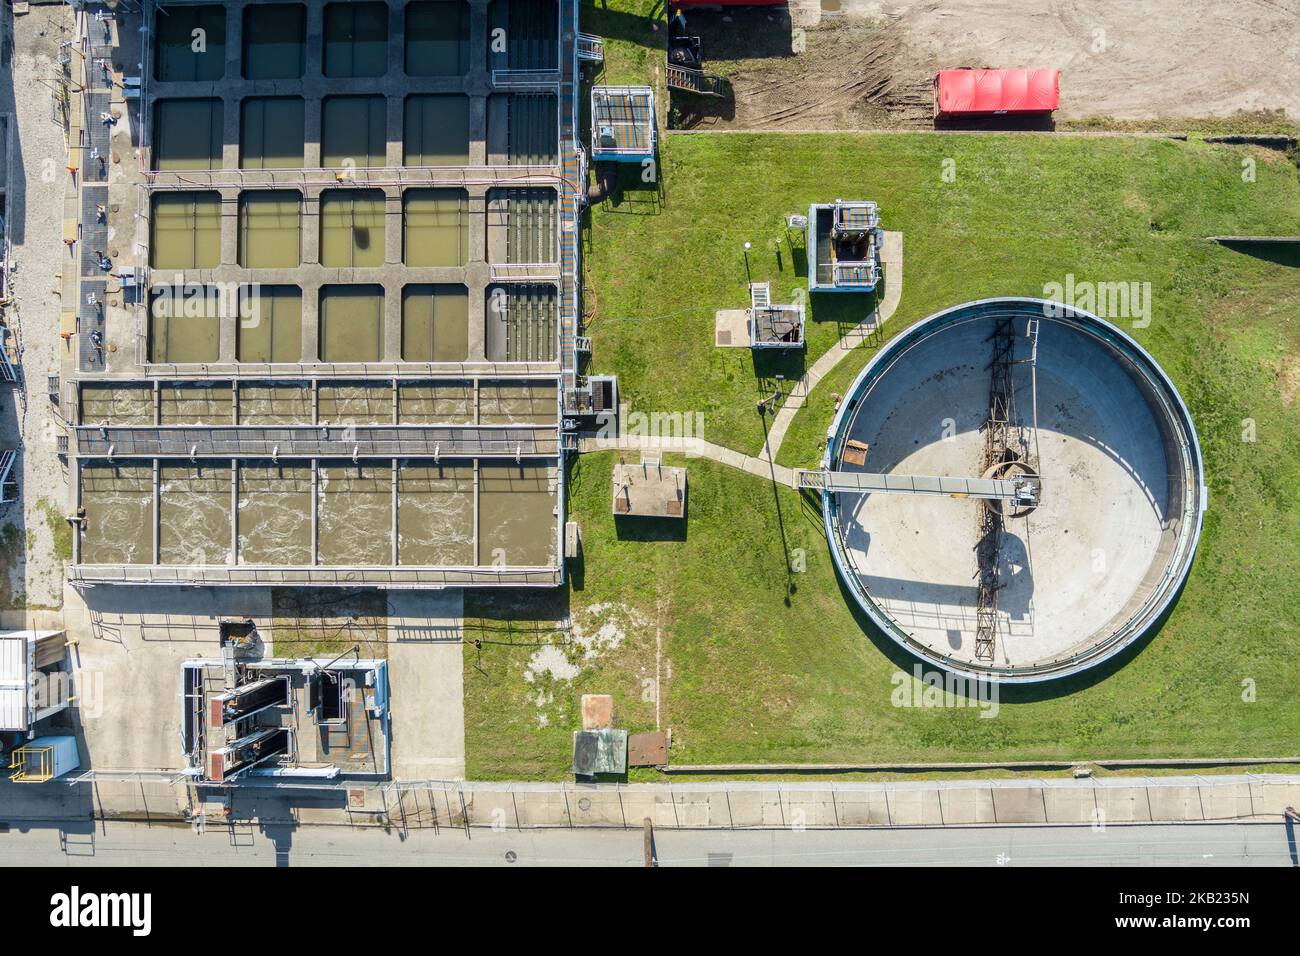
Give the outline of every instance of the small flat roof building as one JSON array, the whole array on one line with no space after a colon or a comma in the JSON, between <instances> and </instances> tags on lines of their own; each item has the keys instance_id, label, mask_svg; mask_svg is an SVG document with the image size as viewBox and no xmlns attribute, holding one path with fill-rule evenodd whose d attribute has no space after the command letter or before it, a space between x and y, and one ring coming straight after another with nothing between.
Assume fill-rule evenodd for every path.
<instances>
[{"instance_id":1,"label":"small flat roof building","mask_svg":"<svg viewBox=\"0 0 1300 956\"><path fill-rule=\"evenodd\" d=\"M645 458L639 463L631 464L620 461L613 469L613 494L612 511L615 516L631 516L660 517L680 519L685 517L687 486L687 472L685 468L665 466L656 458Z\"/></svg>"},{"instance_id":2,"label":"small flat roof building","mask_svg":"<svg viewBox=\"0 0 1300 956\"><path fill-rule=\"evenodd\" d=\"M36 723L70 706L72 701L71 674L65 666L67 645L65 631L20 630L0 632L0 733L15 732L31 736Z\"/></svg>"}]
</instances>

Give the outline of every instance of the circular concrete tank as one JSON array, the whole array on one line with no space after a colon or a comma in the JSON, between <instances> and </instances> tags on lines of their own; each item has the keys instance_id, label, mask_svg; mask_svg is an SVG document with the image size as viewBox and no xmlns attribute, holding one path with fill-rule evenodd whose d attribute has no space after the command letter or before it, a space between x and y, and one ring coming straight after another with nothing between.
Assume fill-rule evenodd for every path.
<instances>
[{"instance_id":1,"label":"circular concrete tank","mask_svg":"<svg viewBox=\"0 0 1300 956\"><path fill-rule=\"evenodd\" d=\"M939 313L910 327L887 344L854 381L829 431L824 466L837 471L978 478L987 472L985 423L989 412L994 329L1007 318L1014 348L1010 374L1016 435L1023 459L1041 476L1041 499L1033 509L1006 508L997 564L996 633L991 660L986 646L976 654L982 500L978 499L837 491L823 495L824 519L833 560L857 603L883 631L918 657L964 676L1015 682L1041 681L1076 673L1112 656L1141 636L1174 600L1191 566L1204 510L1202 459L1190 415L1167 376L1135 340L1094 315L1044 300L1007 298L974 301ZM844 453L861 443L869 446L864 465L844 463Z\"/></svg>"}]
</instances>

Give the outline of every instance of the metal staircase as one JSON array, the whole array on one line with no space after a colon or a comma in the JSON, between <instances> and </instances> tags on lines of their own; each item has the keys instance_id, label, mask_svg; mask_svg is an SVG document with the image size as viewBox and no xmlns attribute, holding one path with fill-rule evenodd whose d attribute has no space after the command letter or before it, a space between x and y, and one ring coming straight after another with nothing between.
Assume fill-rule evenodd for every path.
<instances>
[{"instance_id":1,"label":"metal staircase","mask_svg":"<svg viewBox=\"0 0 1300 956\"><path fill-rule=\"evenodd\" d=\"M16 452L12 449L6 449L0 455L0 503L6 503L16 501L18 497L17 479L13 473L14 466L16 462Z\"/></svg>"},{"instance_id":2,"label":"metal staircase","mask_svg":"<svg viewBox=\"0 0 1300 956\"><path fill-rule=\"evenodd\" d=\"M726 82L722 77L696 70L669 64L666 72L667 86L672 89L703 96L724 97L726 93Z\"/></svg>"},{"instance_id":3,"label":"metal staircase","mask_svg":"<svg viewBox=\"0 0 1300 956\"><path fill-rule=\"evenodd\" d=\"M579 61L601 63L604 59L604 43L603 38L594 35L583 33L577 33L577 53Z\"/></svg>"}]
</instances>

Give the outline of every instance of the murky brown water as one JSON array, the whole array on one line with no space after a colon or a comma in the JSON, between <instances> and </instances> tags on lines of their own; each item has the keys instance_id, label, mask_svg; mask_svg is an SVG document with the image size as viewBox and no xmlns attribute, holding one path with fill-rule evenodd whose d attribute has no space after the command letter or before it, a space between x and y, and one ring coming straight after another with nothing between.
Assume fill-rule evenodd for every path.
<instances>
[{"instance_id":1,"label":"murky brown water","mask_svg":"<svg viewBox=\"0 0 1300 956\"><path fill-rule=\"evenodd\" d=\"M386 165L386 149L387 131L386 102L384 96L330 96L323 101L321 143L322 165L329 168L348 168L381 167Z\"/></svg>"},{"instance_id":2,"label":"murky brown water","mask_svg":"<svg viewBox=\"0 0 1300 956\"><path fill-rule=\"evenodd\" d=\"M409 463L398 469L398 523L399 563L405 565L434 566L468 566L474 563L473 529L474 478L470 464L456 466Z\"/></svg>"},{"instance_id":3,"label":"murky brown water","mask_svg":"<svg viewBox=\"0 0 1300 956\"><path fill-rule=\"evenodd\" d=\"M469 65L469 5L461 2L411 2L406 5L405 44L405 72L412 76L453 76L465 72Z\"/></svg>"},{"instance_id":4,"label":"murky brown water","mask_svg":"<svg viewBox=\"0 0 1300 956\"><path fill-rule=\"evenodd\" d=\"M327 3L324 13L323 73L329 77L374 77L383 75L387 68L388 5L381 2Z\"/></svg>"},{"instance_id":5,"label":"murky brown water","mask_svg":"<svg viewBox=\"0 0 1300 956\"><path fill-rule=\"evenodd\" d=\"M381 190L330 190L323 192L320 201L320 264L329 267L370 267L383 265L385 257L385 238L384 196Z\"/></svg>"},{"instance_id":6,"label":"murky brown water","mask_svg":"<svg viewBox=\"0 0 1300 956\"><path fill-rule=\"evenodd\" d=\"M86 462L82 468L82 506L86 514L81 533L81 562L87 564L147 564L153 561L153 476L151 464L122 464L115 466L100 462Z\"/></svg>"},{"instance_id":7,"label":"murky brown water","mask_svg":"<svg viewBox=\"0 0 1300 956\"><path fill-rule=\"evenodd\" d=\"M480 472L479 564L483 565L512 566L548 566L556 561L557 549L555 508L557 504L557 470L543 466L511 466L481 465Z\"/></svg>"},{"instance_id":8,"label":"murky brown water","mask_svg":"<svg viewBox=\"0 0 1300 956\"><path fill-rule=\"evenodd\" d=\"M223 104L221 99L177 99L156 101L154 109L154 128L152 140L153 169L171 171L218 169L222 166L223 140Z\"/></svg>"},{"instance_id":9,"label":"murky brown water","mask_svg":"<svg viewBox=\"0 0 1300 956\"><path fill-rule=\"evenodd\" d=\"M319 331L320 359L326 362L374 362L383 359L383 288L377 285L360 285L356 286L324 286L320 292Z\"/></svg>"},{"instance_id":10,"label":"murky brown water","mask_svg":"<svg viewBox=\"0 0 1300 956\"><path fill-rule=\"evenodd\" d=\"M213 268L220 264L220 195L215 192L156 193L152 198L150 228L150 265L156 271ZM176 281L172 275L154 275L154 283Z\"/></svg>"},{"instance_id":11,"label":"murky brown water","mask_svg":"<svg viewBox=\"0 0 1300 956\"><path fill-rule=\"evenodd\" d=\"M407 424L427 424L434 423L457 424L472 423L474 419L473 388L470 382L439 382L435 383L405 384L399 386L399 404L400 422Z\"/></svg>"},{"instance_id":12,"label":"murky brown water","mask_svg":"<svg viewBox=\"0 0 1300 956\"><path fill-rule=\"evenodd\" d=\"M164 81L214 81L223 78L226 58L224 41L226 26L224 7L219 4L206 5L169 5L164 14L155 18L155 78ZM195 30L201 30L205 41L204 47L200 52L194 49Z\"/></svg>"},{"instance_id":13,"label":"murky brown water","mask_svg":"<svg viewBox=\"0 0 1300 956\"><path fill-rule=\"evenodd\" d=\"M219 565L232 563L231 543L232 487L230 466L164 464L160 465L159 540L160 564Z\"/></svg>"},{"instance_id":14,"label":"murky brown water","mask_svg":"<svg viewBox=\"0 0 1300 956\"><path fill-rule=\"evenodd\" d=\"M238 256L240 265L246 268L291 268L299 265L301 260L301 196L297 191L269 190L242 193L239 200Z\"/></svg>"},{"instance_id":15,"label":"murky brown water","mask_svg":"<svg viewBox=\"0 0 1300 956\"><path fill-rule=\"evenodd\" d=\"M243 100L241 105L240 164L242 168L261 169L286 168L301 168L304 164L304 100L300 97L250 97Z\"/></svg>"},{"instance_id":16,"label":"murky brown water","mask_svg":"<svg viewBox=\"0 0 1300 956\"><path fill-rule=\"evenodd\" d=\"M390 466L370 463L354 464L322 464L319 468L318 503L318 554L320 563L328 565L390 565L392 561L392 503L391 490L392 470Z\"/></svg>"},{"instance_id":17,"label":"murky brown water","mask_svg":"<svg viewBox=\"0 0 1300 956\"><path fill-rule=\"evenodd\" d=\"M469 327L469 303L467 290L462 286L440 285L408 285L402 289L402 358L408 361L431 362L458 362L468 359Z\"/></svg>"},{"instance_id":18,"label":"murky brown water","mask_svg":"<svg viewBox=\"0 0 1300 956\"><path fill-rule=\"evenodd\" d=\"M160 422L164 425L189 425L193 424L228 425L233 423L232 387L228 384L196 384L176 385L167 383L162 386L160 393Z\"/></svg>"},{"instance_id":19,"label":"murky brown water","mask_svg":"<svg viewBox=\"0 0 1300 956\"><path fill-rule=\"evenodd\" d=\"M163 293L156 292L150 303L148 355L151 362L174 363L206 363L218 361L222 305L214 296L200 295L191 300L180 301Z\"/></svg>"},{"instance_id":20,"label":"murky brown water","mask_svg":"<svg viewBox=\"0 0 1300 956\"><path fill-rule=\"evenodd\" d=\"M252 307L250 317L239 321L237 344L237 357L238 361L274 363L297 362L302 361L302 293L296 286L262 285Z\"/></svg>"},{"instance_id":21,"label":"murky brown water","mask_svg":"<svg viewBox=\"0 0 1300 956\"><path fill-rule=\"evenodd\" d=\"M404 261L407 265L429 267L464 265L468 258L469 215L467 193L463 190L437 189L410 189L403 195L403 227Z\"/></svg>"},{"instance_id":22,"label":"murky brown water","mask_svg":"<svg viewBox=\"0 0 1300 956\"><path fill-rule=\"evenodd\" d=\"M472 464L408 461L399 466L397 483L398 559L403 566L471 566L477 560L483 566L551 566L556 560L557 469L548 466L484 465L480 468L479 546L474 546L474 476ZM318 482L318 564L390 566L392 559L393 470L386 462L322 462ZM304 566L311 564L312 471L307 464L248 461L239 468L237 505L239 564L248 565ZM159 550L162 564L221 565L231 562L232 473L228 465L164 463L159 468ZM92 461L84 466L82 493L86 519L82 534L82 562L89 564L151 563L153 551L152 466L135 462L114 467Z\"/></svg>"},{"instance_id":23,"label":"murky brown water","mask_svg":"<svg viewBox=\"0 0 1300 956\"><path fill-rule=\"evenodd\" d=\"M272 384L242 383L239 392L239 415L241 424L258 425L312 424L312 401L310 388L307 383L292 383Z\"/></svg>"},{"instance_id":24,"label":"murky brown water","mask_svg":"<svg viewBox=\"0 0 1300 956\"><path fill-rule=\"evenodd\" d=\"M469 159L469 123L470 101L467 96L456 94L408 95L404 108L404 164L408 166L454 166L467 164ZM556 122L552 116L553 129Z\"/></svg>"},{"instance_id":25,"label":"murky brown water","mask_svg":"<svg viewBox=\"0 0 1300 956\"><path fill-rule=\"evenodd\" d=\"M251 5L246 9L243 30L243 76L248 79L288 79L302 76L304 71L306 26L305 7L300 4L283 4Z\"/></svg>"},{"instance_id":26,"label":"murky brown water","mask_svg":"<svg viewBox=\"0 0 1300 956\"><path fill-rule=\"evenodd\" d=\"M320 382L318 403L319 419L322 424L393 424L394 411L392 387L381 383L334 383Z\"/></svg>"},{"instance_id":27,"label":"murky brown water","mask_svg":"<svg viewBox=\"0 0 1300 956\"><path fill-rule=\"evenodd\" d=\"M558 390L553 384L537 383L482 382L480 386L480 423L485 424L545 424L557 421L558 409Z\"/></svg>"},{"instance_id":28,"label":"murky brown water","mask_svg":"<svg viewBox=\"0 0 1300 956\"><path fill-rule=\"evenodd\" d=\"M241 564L298 566L311 565L311 500L312 484L310 467L302 464L273 464L269 462L249 462L241 464L239 475L239 502L238 506L239 560Z\"/></svg>"},{"instance_id":29,"label":"murky brown water","mask_svg":"<svg viewBox=\"0 0 1300 956\"><path fill-rule=\"evenodd\" d=\"M80 387L81 422L87 424L98 424L102 422L125 425L153 425L155 420L153 389L148 386L127 386L85 383Z\"/></svg>"}]
</instances>

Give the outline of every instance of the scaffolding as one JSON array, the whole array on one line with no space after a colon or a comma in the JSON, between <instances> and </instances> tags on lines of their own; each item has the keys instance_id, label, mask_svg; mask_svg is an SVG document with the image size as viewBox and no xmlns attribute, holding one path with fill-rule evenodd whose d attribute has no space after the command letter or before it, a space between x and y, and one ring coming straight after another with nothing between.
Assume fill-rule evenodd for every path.
<instances>
[{"instance_id":1,"label":"scaffolding","mask_svg":"<svg viewBox=\"0 0 1300 956\"><path fill-rule=\"evenodd\" d=\"M995 655L999 621L998 593L1004 585L1000 579L1000 560L1004 535L1003 510L985 499L980 504L978 513L979 533L976 546L978 587L976 613L975 656L977 660L992 661ZM1013 457L1012 436L1013 393L1011 372L1014 361L1014 326L1011 317L999 317L991 337L993 355L990 365L989 411L984 427L985 437L983 463L987 474Z\"/></svg>"}]
</instances>

